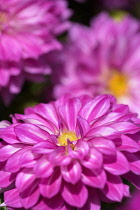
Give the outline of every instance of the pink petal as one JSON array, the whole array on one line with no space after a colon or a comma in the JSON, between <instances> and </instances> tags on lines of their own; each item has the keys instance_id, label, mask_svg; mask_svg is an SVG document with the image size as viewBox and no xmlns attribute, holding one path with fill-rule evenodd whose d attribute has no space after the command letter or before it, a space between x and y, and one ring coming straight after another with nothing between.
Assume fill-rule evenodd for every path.
<instances>
[{"instance_id":1,"label":"pink petal","mask_svg":"<svg viewBox=\"0 0 140 210\"><path fill-rule=\"evenodd\" d=\"M104 159L107 158L107 159L109 158L113 158L115 156L116 158L116 147L114 143L113 142L113 141L108 140L104 138L97 138L93 139L92 141L90 141L93 145L94 147L98 149L98 151L99 151L104 155Z\"/></svg>"},{"instance_id":2,"label":"pink petal","mask_svg":"<svg viewBox=\"0 0 140 210\"><path fill-rule=\"evenodd\" d=\"M74 145L74 149L70 146L72 145L68 145L68 152L71 158L79 159L83 159L89 152L89 146L87 142L83 140L78 140L76 144Z\"/></svg>"},{"instance_id":3,"label":"pink petal","mask_svg":"<svg viewBox=\"0 0 140 210\"><path fill-rule=\"evenodd\" d=\"M118 149L124 151L133 152L131 153L139 151L140 147L134 140L129 137L125 135L123 135L121 136L122 142L121 146L117 147L120 148Z\"/></svg>"},{"instance_id":4,"label":"pink petal","mask_svg":"<svg viewBox=\"0 0 140 210\"><path fill-rule=\"evenodd\" d=\"M30 147L26 147L24 148L19 150L10 156L5 166L5 169L8 171L14 173L12 172L16 172L20 169L21 165L20 166L19 161L23 153L25 153L28 149L29 151Z\"/></svg>"},{"instance_id":5,"label":"pink petal","mask_svg":"<svg viewBox=\"0 0 140 210\"><path fill-rule=\"evenodd\" d=\"M40 193L38 187L38 182L34 181L31 185L22 192L20 194L21 202L25 209L29 209L35 205L38 201L40 196Z\"/></svg>"},{"instance_id":6,"label":"pink petal","mask_svg":"<svg viewBox=\"0 0 140 210\"><path fill-rule=\"evenodd\" d=\"M2 133L1 134L1 138L5 141L10 144L19 143L20 143L19 140L18 140L14 130L14 126L16 125L11 126L13 125L10 126L4 129Z\"/></svg>"},{"instance_id":7,"label":"pink petal","mask_svg":"<svg viewBox=\"0 0 140 210\"><path fill-rule=\"evenodd\" d=\"M137 158L137 155L127 152L124 152L124 154L126 157L129 163L130 170L134 173L138 175L140 175L140 160L138 156Z\"/></svg>"},{"instance_id":8,"label":"pink petal","mask_svg":"<svg viewBox=\"0 0 140 210\"><path fill-rule=\"evenodd\" d=\"M74 206L75 207L83 207L86 202L88 198L88 193L87 189L83 184L82 182L79 182L74 185L68 183L64 183L64 187L61 194L62 194L63 199L70 205Z\"/></svg>"},{"instance_id":9,"label":"pink petal","mask_svg":"<svg viewBox=\"0 0 140 210\"><path fill-rule=\"evenodd\" d=\"M31 144L35 144L42 141L45 141L47 138L48 137L47 132L46 132L38 127L32 124L27 124L27 123L25 124L21 124L15 127L15 132L19 140L24 143Z\"/></svg>"},{"instance_id":10,"label":"pink petal","mask_svg":"<svg viewBox=\"0 0 140 210\"><path fill-rule=\"evenodd\" d=\"M71 157L67 155L66 156L66 152L65 147L61 146L62 147L59 147L53 151L53 152L49 154L48 159L52 164L57 165L66 165L70 163L71 161Z\"/></svg>"},{"instance_id":11,"label":"pink petal","mask_svg":"<svg viewBox=\"0 0 140 210\"><path fill-rule=\"evenodd\" d=\"M80 161L83 166L92 170L101 168L103 163L103 159L102 155L99 151L94 148L91 148L89 153L84 159Z\"/></svg>"},{"instance_id":12,"label":"pink petal","mask_svg":"<svg viewBox=\"0 0 140 210\"><path fill-rule=\"evenodd\" d=\"M121 152L117 151L116 161L114 163L104 164L104 169L111 173L111 174L118 175L124 174L128 172L130 170L128 162L126 158Z\"/></svg>"},{"instance_id":13,"label":"pink petal","mask_svg":"<svg viewBox=\"0 0 140 210\"><path fill-rule=\"evenodd\" d=\"M47 159L43 158L41 158L36 164L34 168L34 172L37 177L45 178L50 176L50 174L51 176L54 170L53 166L49 161L48 163Z\"/></svg>"},{"instance_id":14,"label":"pink petal","mask_svg":"<svg viewBox=\"0 0 140 210\"><path fill-rule=\"evenodd\" d=\"M124 114L120 112L111 112L109 113L105 116L102 117L93 124L92 126L96 127L104 125L109 125L115 122L124 121L128 121L126 120L132 119L130 118L134 115L131 113L126 113Z\"/></svg>"},{"instance_id":15,"label":"pink petal","mask_svg":"<svg viewBox=\"0 0 140 210\"><path fill-rule=\"evenodd\" d=\"M99 169L94 171L93 169L91 172L91 170L84 168L82 172L82 182L87 185L93 187L101 189L103 188L106 182L106 172L105 174L104 170L100 169L99 171Z\"/></svg>"},{"instance_id":16,"label":"pink petal","mask_svg":"<svg viewBox=\"0 0 140 210\"><path fill-rule=\"evenodd\" d=\"M95 189L94 188L90 188L89 186L89 191L88 189L89 193L88 198L86 203L82 208L78 208L78 210L89 210L87 209L92 210L100 210L100 200L98 195Z\"/></svg>"},{"instance_id":17,"label":"pink petal","mask_svg":"<svg viewBox=\"0 0 140 210\"><path fill-rule=\"evenodd\" d=\"M108 199L119 202L122 200L124 193L124 189L122 181L120 177L119 176L115 176L110 174L108 174L108 181L106 183L105 187L102 191L106 196Z\"/></svg>"},{"instance_id":18,"label":"pink petal","mask_svg":"<svg viewBox=\"0 0 140 210\"><path fill-rule=\"evenodd\" d=\"M120 133L116 130L113 128L106 126L102 126L100 127L94 128L88 132L86 136L89 138L101 137L110 138L108 139L120 138Z\"/></svg>"},{"instance_id":19,"label":"pink petal","mask_svg":"<svg viewBox=\"0 0 140 210\"><path fill-rule=\"evenodd\" d=\"M56 126L57 129L58 127L58 115L55 107L52 103L46 104L41 103L41 104L35 106L35 112L42 117L44 118L42 119L45 119L49 121L49 123L51 123Z\"/></svg>"},{"instance_id":20,"label":"pink petal","mask_svg":"<svg viewBox=\"0 0 140 210\"><path fill-rule=\"evenodd\" d=\"M131 188L127 185L123 184L124 188L124 196L126 197L130 197L130 189L128 188Z\"/></svg>"},{"instance_id":21,"label":"pink petal","mask_svg":"<svg viewBox=\"0 0 140 210\"><path fill-rule=\"evenodd\" d=\"M17 174L19 175L17 175L15 184L19 192L21 192L30 187L30 186L36 179L36 178L35 174L33 174L31 169L24 169L19 173Z\"/></svg>"},{"instance_id":22,"label":"pink petal","mask_svg":"<svg viewBox=\"0 0 140 210\"><path fill-rule=\"evenodd\" d=\"M139 126L136 125L130 122L116 122L109 127L111 127L115 129L121 133L122 134L126 134L124 133L129 134L127 133L132 134L133 134L139 131Z\"/></svg>"},{"instance_id":23,"label":"pink petal","mask_svg":"<svg viewBox=\"0 0 140 210\"><path fill-rule=\"evenodd\" d=\"M4 194L4 201L6 205L12 207L16 208L20 208L23 207L20 201L19 193L17 189L15 187L14 189L6 191Z\"/></svg>"},{"instance_id":24,"label":"pink petal","mask_svg":"<svg viewBox=\"0 0 140 210\"><path fill-rule=\"evenodd\" d=\"M21 148L21 145L19 144L15 144L11 145L8 145L4 146L1 148L0 149L0 162L2 162L8 159L10 156Z\"/></svg>"},{"instance_id":25,"label":"pink petal","mask_svg":"<svg viewBox=\"0 0 140 210\"><path fill-rule=\"evenodd\" d=\"M123 175L123 177L130 181L134 186L140 190L140 176L131 172L126 173L128 174Z\"/></svg>"},{"instance_id":26,"label":"pink petal","mask_svg":"<svg viewBox=\"0 0 140 210\"><path fill-rule=\"evenodd\" d=\"M77 136L79 136L84 137L87 132L89 131L90 127L90 126L87 120L84 119L80 116L78 116L77 119L77 126L76 131L79 131L77 132Z\"/></svg>"},{"instance_id":27,"label":"pink petal","mask_svg":"<svg viewBox=\"0 0 140 210\"><path fill-rule=\"evenodd\" d=\"M61 208L64 202L61 196L59 195L61 194L57 194L57 195L51 198L52 199L42 198L41 200L36 206L32 207L32 210L53 210L51 209L56 210L61 210Z\"/></svg>"},{"instance_id":28,"label":"pink petal","mask_svg":"<svg viewBox=\"0 0 140 210\"><path fill-rule=\"evenodd\" d=\"M44 141L46 142L41 142L34 145L32 148L33 153L42 154L48 154L54 151L54 150L57 146L51 141L49 140Z\"/></svg>"},{"instance_id":29,"label":"pink petal","mask_svg":"<svg viewBox=\"0 0 140 210\"><path fill-rule=\"evenodd\" d=\"M12 174L8 172L6 172L2 170L0 170L0 188L8 187L15 179L16 178L16 174Z\"/></svg>"},{"instance_id":30,"label":"pink petal","mask_svg":"<svg viewBox=\"0 0 140 210\"><path fill-rule=\"evenodd\" d=\"M94 119L98 118L103 115L109 110L110 106L110 98L108 96L104 95L103 95L101 96L100 96L96 98L85 104L82 108L80 112L80 115L89 122L93 121Z\"/></svg>"},{"instance_id":31,"label":"pink petal","mask_svg":"<svg viewBox=\"0 0 140 210\"><path fill-rule=\"evenodd\" d=\"M56 168L56 172L55 170L54 172L51 176L47 178L41 179L39 186L40 192L44 197L51 198L57 194L60 190L61 184L62 179L60 175L60 173Z\"/></svg>"},{"instance_id":32,"label":"pink petal","mask_svg":"<svg viewBox=\"0 0 140 210\"><path fill-rule=\"evenodd\" d=\"M76 183L80 180L82 171L81 167L78 161L74 160L70 162L70 164L66 166L62 166L61 169L61 173L63 177L63 179L67 182L72 183L70 184L74 184Z\"/></svg>"},{"instance_id":33,"label":"pink petal","mask_svg":"<svg viewBox=\"0 0 140 210\"><path fill-rule=\"evenodd\" d=\"M64 106L59 107L59 111L62 118L67 123L68 129L68 130L73 131L75 131L76 124L77 120L77 116L82 105L79 99L73 98L71 99L69 99L66 104L62 105Z\"/></svg>"}]
</instances>

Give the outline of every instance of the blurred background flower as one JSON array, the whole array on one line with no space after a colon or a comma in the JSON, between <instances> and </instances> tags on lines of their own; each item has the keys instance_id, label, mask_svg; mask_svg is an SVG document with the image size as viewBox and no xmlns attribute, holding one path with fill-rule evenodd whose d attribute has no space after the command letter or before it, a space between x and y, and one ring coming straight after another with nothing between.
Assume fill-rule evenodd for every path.
<instances>
[{"instance_id":1,"label":"blurred background flower","mask_svg":"<svg viewBox=\"0 0 140 210\"><path fill-rule=\"evenodd\" d=\"M55 37L60 34L69 27L69 23L67 20L71 13L67 6L66 1L62 0L57 1L57 0L52 1L48 0L32 0L26 1L10 0L6 1L0 0L0 34L1 38L0 47L0 94L5 104L9 104L11 100L13 94L16 94L20 92L22 87L25 80L31 80L35 82L42 82L43 76L50 73L50 70L47 63L42 67L40 64L36 65L37 61L42 54L47 53L55 49L61 49L61 43Z\"/></svg>"},{"instance_id":2,"label":"blurred background flower","mask_svg":"<svg viewBox=\"0 0 140 210\"><path fill-rule=\"evenodd\" d=\"M113 18L106 13L102 13L91 21L91 26L89 27L82 25L76 24L72 26L69 32L68 38L61 52L56 52L51 54L54 71L54 84L56 83L54 90L54 95L56 98L67 92L77 96L83 94L87 94L91 96L94 96L99 94L108 93L115 95L120 103L129 104L130 108L140 114L140 94L139 89L140 67L140 61L139 57L140 53L140 22L129 15L120 15Z\"/></svg>"}]
</instances>

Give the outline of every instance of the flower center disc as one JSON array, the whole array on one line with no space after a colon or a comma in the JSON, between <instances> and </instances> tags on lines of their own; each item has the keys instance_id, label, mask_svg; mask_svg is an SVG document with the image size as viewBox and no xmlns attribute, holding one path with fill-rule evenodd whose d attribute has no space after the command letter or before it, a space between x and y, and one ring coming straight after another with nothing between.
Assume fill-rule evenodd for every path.
<instances>
[{"instance_id":1,"label":"flower center disc","mask_svg":"<svg viewBox=\"0 0 140 210\"><path fill-rule=\"evenodd\" d=\"M0 29L2 29L4 24L7 22L7 16L5 12L0 12Z\"/></svg>"},{"instance_id":2,"label":"flower center disc","mask_svg":"<svg viewBox=\"0 0 140 210\"><path fill-rule=\"evenodd\" d=\"M127 78L127 77L121 73L116 71L114 71L111 77L108 82L108 86L109 92L111 92L114 96L118 98L127 94L128 86L127 81L128 83Z\"/></svg>"},{"instance_id":3,"label":"flower center disc","mask_svg":"<svg viewBox=\"0 0 140 210\"><path fill-rule=\"evenodd\" d=\"M70 132L65 132L60 135L58 139L58 144L59 142L60 146L65 146L69 143L66 141L70 140L68 141L76 141L78 139L76 135L73 131L68 131Z\"/></svg>"}]
</instances>

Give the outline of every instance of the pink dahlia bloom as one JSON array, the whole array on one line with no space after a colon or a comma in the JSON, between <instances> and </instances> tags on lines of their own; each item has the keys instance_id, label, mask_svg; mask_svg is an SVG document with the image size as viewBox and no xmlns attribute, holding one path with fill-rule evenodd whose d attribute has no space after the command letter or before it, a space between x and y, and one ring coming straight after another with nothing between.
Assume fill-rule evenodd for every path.
<instances>
[{"instance_id":1,"label":"pink dahlia bloom","mask_svg":"<svg viewBox=\"0 0 140 210\"><path fill-rule=\"evenodd\" d=\"M40 77L45 74L49 73L48 67L38 67L36 63L38 59L42 54L47 53L55 49L60 49L61 46L59 42L57 41L56 36L63 32L63 31L69 27L69 23L67 20L70 15L70 11L67 9L67 5L65 0L22 0L0 0L0 94L3 96L5 103L8 103L9 94L16 94L19 92L26 77L30 80L30 76L35 75ZM32 62L31 63L25 59L34 59L34 66L35 67L31 68ZM14 85L14 90L10 87ZM27 65L27 61L29 65ZM40 79L37 80L40 81Z\"/></svg>"},{"instance_id":2,"label":"pink dahlia bloom","mask_svg":"<svg viewBox=\"0 0 140 210\"><path fill-rule=\"evenodd\" d=\"M54 97L59 97L65 93L69 92L76 96L80 95L84 93L94 96L99 94L108 93L114 95L120 103L129 104L130 108L140 114L140 94L139 90L140 86L139 84L140 72L140 22L128 15L116 20L110 17L106 13L102 13L93 20L90 27L76 24L70 30L67 42L64 45L64 49L60 54L56 53L55 57L57 60L58 65L55 65L55 69L58 74L58 80L54 82L57 84L54 89Z\"/></svg>"},{"instance_id":3,"label":"pink dahlia bloom","mask_svg":"<svg viewBox=\"0 0 140 210\"><path fill-rule=\"evenodd\" d=\"M4 192L4 203L0 206L6 206L10 209L15 209L50 210L54 209L65 210L73 210L76 208L80 210L100 210L100 201L111 202L121 202L124 196L129 196L129 186L123 183L122 177L128 180L140 189L140 121L135 115L131 113L126 105L121 105L117 104L115 98L110 95L100 95L93 99L88 96L83 96L78 98L74 98L68 95L66 95L56 101L45 104L41 103L33 108L27 108L24 114L16 114L12 117L13 123L0 129L1 146L0 151L0 184L1 192Z\"/></svg>"}]
</instances>

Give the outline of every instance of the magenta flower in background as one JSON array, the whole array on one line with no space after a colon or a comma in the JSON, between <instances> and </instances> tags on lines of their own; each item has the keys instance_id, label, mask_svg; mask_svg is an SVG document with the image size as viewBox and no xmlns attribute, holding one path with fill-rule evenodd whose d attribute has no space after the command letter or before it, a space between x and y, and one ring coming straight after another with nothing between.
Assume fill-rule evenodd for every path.
<instances>
[{"instance_id":1,"label":"magenta flower in background","mask_svg":"<svg viewBox=\"0 0 140 210\"><path fill-rule=\"evenodd\" d=\"M100 94L107 93L114 95L117 99L119 103L129 104L130 108L134 111L140 114L140 93L139 89L140 67L140 22L128 15L125 16L120 19L115 19L110 17L106 13L102 13L93 20L90 27L82 26L84 25L75 24L70 30L67 42L64 44L64 48L60 53L56 53L49 57L55 57L57 65L55 63L54 70L55 72L54 77L56 79L55 74L58 74L57 81L55 80L54 95L57 98L67 92L71 93L76 96L83 94L87 94L93 96Z\"/></svg>"},{"instance_id":2,"label":"magenta flower in background","mask_svg":"<svg viewBox=\"0 0 140 210\"><path fill-rule=\"evenodd\" d=\"M117 104L115 98L110 95L100 95L93 99L88 96L83 96L78 98L74 98L69 95L66 95L56 101L45 104L41 103L32 108L27 108L24 114L15 114L12 118L13 121L11 125L6 124L7 122L3 121L0 130L1 145L0 152L0 184L1 192L4 192L4 203L0 206L6 206L10 209L21 209L44 210L61 209L59 210L70 209L72 210L76 208L80 210L100 210L100 201L111 202L121 202L124 196L129 196L129 186L123 183L122 177L127 179L137 187L140 188L140 162L139 158L140 150L140 120L133 114L129 111L128 106Z\"/></svg>"},{"instance_id":3,"label":"magenta flower in background","mask_svg":"<svg viewBox=\"0 0 140 210\"><path fill-rule=\"evenodd\" d=\"M140 194L140 191L136 190L138 191L135 190L132 194L131 198L130 198L123 204L116 208L114 209L117 210L127 210L125 209L130 210L139 209Z\"/></svg>"},{"instance_id":4,"label":"magenta flower in background","mask_svg":"<svg viewBox=\"0 0 140 210\"><path fill-rule=\"evenodd\" d=\"M36 64L40 55L47 53L55 49L60 49L61 45L57 40L56 36L60 34L69 27L70 24L67 19L70 15L71 11L67 8L67 4L65 0L52 0L20 0L22 1L17 0L0 0L0 62L0 94L6 104L8 104L12 95L19 93L25 80L36 77L40 83L40 79L43 75L51 73L46 60L46 66L41 67L40 63Z\"/></svg>"}]
</instances>

